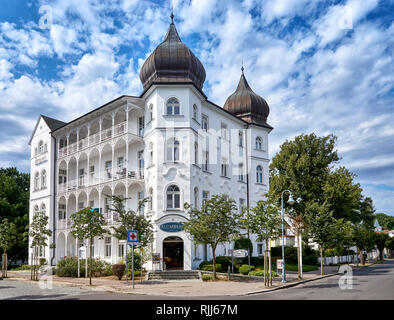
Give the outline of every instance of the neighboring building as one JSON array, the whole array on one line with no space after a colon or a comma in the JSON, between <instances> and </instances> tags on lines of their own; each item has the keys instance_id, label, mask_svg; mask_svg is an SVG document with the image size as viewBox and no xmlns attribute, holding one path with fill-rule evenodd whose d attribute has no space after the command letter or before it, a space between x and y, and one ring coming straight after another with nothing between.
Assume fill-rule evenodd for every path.
<instances>
[{"instance_id":1,"label":"neighboring building","mask_svg":"<svg viewBox=\"0 0 394 320\"><path fill-rule=\"evenodd\" d=\"M242 71L237 89L227 100L223 108L208 100L202 89L205 79L205 69L198 59L180 39L173 21L163 41L146 60L140 71L140 76L144 90L140 96L122 96L68 123L40 116L31 140L31 179L30 220L35 211L43 210L50 216L50 227L54 234L49 243L56 243L56 249L43 249L41 253L53 266L63 257L76 255L77 247L83 245L75 240L70 231L70 215L87 206L96 208L103 213L110 227L118 223L118 217L108 209L110 204L106 195L116 194L132 198L126 202L126 209L136 209L139 200L146 197L150 199L140 214L151 215L157 232L150 251L171 259L167 267L189 270L197 267L202 260L211 258L210 249L203 246L196 246L182 229L180 224L188 220L184 207L185 202L198 206L213 195L225 193L236 201L240 210L247 205L253 206L263 198L269 187L268 166L269 162L268 145L268 135L273 128L266 123L270 108L265 100L252 91ZM113 263L123 258L125 253L125 243L112 236L94 240L93 255ZM217 249L217 255L226 255L233 244L224 244ZM160 268L149 261L146 265L148 269ZM258 243L252 238L256 256Z\"/></svg>"}]
</instances>

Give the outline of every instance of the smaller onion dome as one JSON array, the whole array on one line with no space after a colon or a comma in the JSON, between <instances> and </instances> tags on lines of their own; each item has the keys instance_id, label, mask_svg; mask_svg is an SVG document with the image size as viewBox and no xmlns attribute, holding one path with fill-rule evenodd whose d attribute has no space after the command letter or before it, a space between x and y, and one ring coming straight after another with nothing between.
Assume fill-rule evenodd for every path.
<instances>
[{"instance_id":1,"label":"smaller onion dome","mask_svg":"<svg viewBox=\"0 0 394 320\"><path fill-rule=\"evenodd\" d=\"M245 77L244 73L244 69L242 66L242 74L237 87L236 91L228 97L224 105L224 109L228 111L247 122L267 126L267 120L269 113L269 107L267 102L260 96L253 91L250 87Z\"/></svg>"},{"instance_id":2,"label":"smaller onion dome","mask_svg":"<svg viewBox=\"0 0 394 320\"><path fill-rule=\"evenodd\" d=\"M151 54L144 63L140 71L140 79L145 90L153 83L193 83L197 88L201 90L206 76L205 70L201 62L185 44L181 41L173 21L174 15L171 13L171 19L172 21L164 40Z\"/></svg>"}]
</instances>

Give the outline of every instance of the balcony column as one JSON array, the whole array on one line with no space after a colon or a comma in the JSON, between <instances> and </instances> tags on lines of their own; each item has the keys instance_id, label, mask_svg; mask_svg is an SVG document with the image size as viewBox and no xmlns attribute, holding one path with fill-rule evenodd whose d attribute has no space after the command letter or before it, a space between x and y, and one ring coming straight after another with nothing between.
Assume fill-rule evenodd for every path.
<instances>
[{"instance_id":1,"label":"balcony column","mask_svg":"<svg viewBox=\"0 0 394 320\"><path fill-rule=\"evenodd\" d=\"M115 171L116 173L114 158L114 147L115 149L114 142L114 138L115 132L114 128L115 124L115 112L112 112L112 129L111 136L112 142L111 140L112 150L112 167L111 169L112 175L111 177L113 182Z\"/></svg>"},{"instance_id":2,"label":"balcony column","mask_svg":"<svg viewBox=\"0 0 394 320\"><path fill-rule=\"evenodd\" d=\"M87 155L87 163L86 178L87 176L86 181L86 185L89 186L90 186L90 157L88 153Z\"/></svg>"},{"instance_id":3,"label":"balcony column","mask_svg":"<svg viewBox=\"0 0 394 320\"><path fill-rule=\"evenodd\" d=\"M130 112L129 104L126 104L125 113L126 111L126 129L125 127L127 134L129 131L129 110Z\"/></svg>"},{"instance_id":4,"label":"balcony column","mask_svg":"<svg viewBox=\"0 0 394 320\"><path fill-rule=\"evenodd\" d=\"M126 175L126 181L128 184L128 177L129 167L128 163L129 157L128 158L129 150L129 137L130 136L126 135L126 148L125 159Z\"/></svg>"},{"instance_id":5,"label":"balcony column","mask_svg":"<svg viewBox=\"0 0 394 320\"><path fill-rule=\"evenodd\" d=\"M79 141L80 143L79 138L80 128L78 128L77 131L77 140L76 145L77 143L77 148L76 148L78 152L80 150L79 145Z\"/></svg>"},{"instance_id":6,"label":"balcony column","mask_svg":"<svg viewBox=\"0 0 394 320\"><path fill-rule=\"evenodd\" d=\"M79 186L79 158L81 156L79 156L77 157L76 158L76 172L77 186L77 190Z\"/></svg>"},{"instance_id":7,"label":"balcony column","mask_svg":"<svg viewBox=\"0 0 394 320\"><path fill-rule=\"evenodd\" d=\"M88 123L87 130L88 130L87 133L87 146L89 149L90 145L90 129L91 125L92 124Z\"/></svg>"},{"instance_id":8,"label":"balcony column","mask_svg":"<svg viewBox=\"0 0 394 320\"><path fill-rule=\"evenodd\" d=\"M100 146L99 147L99 166L98 179L100 184L102 182L102 178L101 165L102 157L101 159L102 154ZM101 143L101 139L102 121L103 121L101 117L99 120L99 140Z\"/></svg>"},{"instance_id":9,"label":"balcony column","mask_svg":"<svg viewBox=\"0 0 394 320\"><path fill-rule=\"evenodd\" d=\"M66 148L67 151L66 153L68 156L69 152L69 141L70 133L68 133L66 137L67 143L67 150Z\"/></svg>"}]
</instances>

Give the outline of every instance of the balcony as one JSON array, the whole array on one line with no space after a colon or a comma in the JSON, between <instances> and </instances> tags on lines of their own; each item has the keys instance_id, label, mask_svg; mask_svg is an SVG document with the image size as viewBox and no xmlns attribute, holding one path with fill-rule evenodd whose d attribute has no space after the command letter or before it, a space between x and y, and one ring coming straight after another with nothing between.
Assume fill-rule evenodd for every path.
<instances>
[{"instance_id":1,"label":"balcony","mask_svg":"<svg viewBox=\"0 0 394 320\"><path fill-rule=\"evenodd\" d=\"M117 124L113 127L106 129L91 135L76 142L70 143L68 146L60 148L58 151L58 159L62 158L68 155L70 155L83 150L89 147L91 147L100 143L103 143L126 133L126 126L127 128L126 121L121 123ZM138 135L132 133L128 133L136 137L138 137Z\"/></svg>"},{"instance_id":2,"label":"balcony","mask_svg":"<svg viewBox=\"0 0 394 320\"><path fill-rule=\"evenodd\" d=\"M119 214L115 212L108 212L103 214L105 220L108 225L114 225L119 223L120 221Z\"/></svg>"},{"instance_id":3,"label":"balcony","mask_svg":"<svg viewBox=\"0 0 394 320\"><path fill-rule=\"evenodd\" d=\"M83 176L81 176L77 179L71 179L66 183L58 184L57 190L59 194L62 193L75 191L79 189L100 184L118 180L125 179L144 180L144 174L142 169L133 170L127 171L126 168L118 168L118 170L113 172L111 168L98 173L93 172Z\"/></svg>"},{"instance_id":4,"label":"balcony","mask_svg":"<svg viewBox=\"0 0 394 320\"><path fill-rule=\"evenodd\" d=\"M72 220L70 219L59 219L61 220L57 220L57 229L66 229L70 228L72 224Z\"/></svg>"}]
</instances>

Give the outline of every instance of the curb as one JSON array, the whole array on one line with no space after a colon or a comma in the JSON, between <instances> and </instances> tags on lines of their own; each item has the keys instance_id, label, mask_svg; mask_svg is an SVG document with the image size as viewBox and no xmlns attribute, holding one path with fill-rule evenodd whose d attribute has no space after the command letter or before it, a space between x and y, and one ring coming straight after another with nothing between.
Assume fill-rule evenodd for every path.
<instances>
[{"instance_id":1,"label":"curb","mask_svg":"<svg viewBox=\"0 0 394 320\"><path fill-rule=\"evenodd\" d=\"M79 287L80 289L84 289L88 291L101 291L121 293L125 294L144 295L158 296L181 297L185 297L185 295L174 295L162 294L158 295L132 291L120 289L116 287L101 285L89 285L59 281L52 281L56 285L74 287ZM288 288L292 287L309 282L331 277L342 273L337 272L337 273L320 276L315 278L298 281L291 283L286 284L278 287L265 289L256 291L248 292L241 294L220 294L197 296L198 297L202 297L219 296L217 295L226 296L245 296L270 292ZM37 283L29 279L16 277L8 278L6 280L24 281ZM382 262L378 261L371 264L367 266L360 265L359 267L354 269L354 271L360 270L366 268Z\"/></svg>"}]
</instances>

